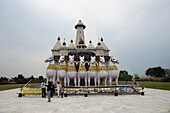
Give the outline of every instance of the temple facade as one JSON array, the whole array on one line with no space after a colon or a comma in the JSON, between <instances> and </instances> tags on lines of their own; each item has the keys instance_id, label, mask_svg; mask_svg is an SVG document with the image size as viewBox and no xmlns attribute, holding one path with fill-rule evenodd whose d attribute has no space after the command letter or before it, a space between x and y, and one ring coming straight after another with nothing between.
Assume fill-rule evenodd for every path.
<instances>
[{"instance_id":1,"label":"temple facade","mask_svg":"<svg viewBox=\"0 0 170 113\"><path fill-rule=\"evenodd\" d=\"M70 55L81 56L85 56L87 60L89 56L105 56L105 57L109 56L109 51L110 51L104 42L102 36L100 42L98 42L96 46L94 46L91 40L90 40L88 45L85 44L85 41L84 30L86 27L80 19L79 21L75 26L76 31L77 29L76 34L76 36L75 45L72 39L69 44L68 43L68 47L65 42L61 43L60 41L60 37L58 37L56 44L54 46L51 51L52 51L52 55L56 58L54 59L57 60L59 56L63 55L67 56Z\"/></svg>"}]
</instances>

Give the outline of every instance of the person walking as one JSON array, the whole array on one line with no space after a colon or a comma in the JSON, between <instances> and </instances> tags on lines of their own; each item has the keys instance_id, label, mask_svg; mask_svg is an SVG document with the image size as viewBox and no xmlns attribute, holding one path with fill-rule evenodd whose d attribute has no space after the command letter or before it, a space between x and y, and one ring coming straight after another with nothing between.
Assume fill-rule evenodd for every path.
<instances>
[{"instance_id":1,"label":"person walking","mask_svg":"<svg viewBox=\"0 0 170 113\"><path fill-rule=\"evenodd\" d=\"M47 91L48 101L46 102L51 102L51 89L52 85L50 81L48 81L48 85L46 85L47 87Z\"/></svg>"},{"instance_id":2,"label":"person walking","mask_svg":"<svg viewBox=\"0 0 170 113\"><path fill-rule=\"evenodd\" d=\"M41 84L42 94L42 98L46 97L46 88L44 80L43 80Z\"/></svg>"},{"instance_id":3,"label":"person walking","mask_svg":"<svg viewBox=\"0 0 170 113\"><path fill-rule=\"evenodd\" d=\"M51 82L51 86L52 84L51 89L51 97L53 97L53 93L55 93L55 87L53 82Z\"/></svg>"},{"instance_id":4,"label":"person walking","mask_svg":"<svg viewBox=\"0 0 170 113\"><path fill-rule=\"evenodd\" d=\"M58 97L60 96L60 88L62 87L60 83L59 84L59 80L57 83L57 87Z\"/></svg>"}]
</instances>

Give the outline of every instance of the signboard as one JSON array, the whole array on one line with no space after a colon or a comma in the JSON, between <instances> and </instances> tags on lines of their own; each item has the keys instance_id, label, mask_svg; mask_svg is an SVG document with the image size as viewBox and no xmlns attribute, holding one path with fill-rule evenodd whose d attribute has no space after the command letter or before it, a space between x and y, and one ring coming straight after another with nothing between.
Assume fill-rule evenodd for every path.
<instances>
[{"instance_id":1,"label":"signboard","mask_svg":"<svg viewBox=\"0 0 170 113\"><path fill-rule=\"evenodd\" d=\"M23 87L23 96L34 95L41 95L42 93L42 92L41 88L37 87L39 88L35 87Z\"/></svg>"}]
</instances>

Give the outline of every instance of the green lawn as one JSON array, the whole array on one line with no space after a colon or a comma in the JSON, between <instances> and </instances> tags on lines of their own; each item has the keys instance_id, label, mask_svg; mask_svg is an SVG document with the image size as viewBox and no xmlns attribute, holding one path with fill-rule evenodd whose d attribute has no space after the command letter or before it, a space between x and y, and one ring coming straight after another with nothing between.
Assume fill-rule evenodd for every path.
<instances>
[{"instance_id":1,"label":"green lawn","mask_svg":"<svg viewBox=\"0 0 170 113\"><path fill-rule=\"evenodd\" d=\"M6 84L4 85L0 85L0 91L5 90L11 89L20 88L24 85L26 84ZM30 84L26 85L28 86L39 86L40 88L41 83L32 83Z\"/></svg>"},{"instance_id":2,"label":"green lawn","mask_svg":"<svg viewBox=\"0 0 170 113\"><path fill-rule=\"evenodd\" d=\"M136 82L140 84L140 86L144 86L146 88L152 88L157 89L170 90L170 82L155 82L151 81L153 82L149 81L138 81ZM119 81L119 85L122 85L120 84L125 85L126 81ZM127 84L128 85L133 85L133 82L132 81L128 81ZM115 84L115 82L112 83Z\"/></svg>"},{"instance_id":3,"label":"green lawn","mask_svg":"<svg viewBox=\"0 0 170 113\"><path fill-rule=\"evenodd\" d=\"M142 86L143 86L147 88L161 89L166 90L170 90L170 82L137 82Z\"/></svg>"},{"instance_id":4,"label":"green lawn","mask_svg":"<svg viewBox=\"0 0 170 113\"><path fill-rule=\"evenodd\" d=\"M23 85L25 84L5 84L7 85L0 85L0 91L5 90L17 88L21 88L22 86Z\"/></svg>"}]
</instances>

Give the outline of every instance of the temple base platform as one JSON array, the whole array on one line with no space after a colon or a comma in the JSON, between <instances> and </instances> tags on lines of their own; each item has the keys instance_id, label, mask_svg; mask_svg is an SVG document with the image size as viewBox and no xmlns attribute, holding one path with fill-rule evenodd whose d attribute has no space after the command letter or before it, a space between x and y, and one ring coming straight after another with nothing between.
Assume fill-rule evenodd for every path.
<instances>
[{"instance_id":1,"label":"temple base platform","mask_svg":"<svg viewBox=\"0 0 170 113\"><path fill-rule=\"evenodd\" d=\"M123 94L140 94L139 88L138 90L136 87L127 85L120 85L118 86L86 86L88 87L84 86L70 86L64 87L64 94L70 95L74 95L89 94L116 94L114 93Z\"/></svg>"},{"instance_id":2,"label":"temple base platform","mask_svg":"<svg viewBox=\"0 0 170 113\"><path fill-rule=\"evenodd\" d=\"M127 85L121 85L117 86L113 85L114 86L86 86L88 87L84 86L68 86L64 87L64 95L82 95L86 94L90 95L94 95L107 94L111 95L120 94L118 95L123 94L141 94L140 89L133 86ZM40 87L34 86L26 86L28 87L23 87L22 90L22 95L24 96L28 96L37 95L41 96L42 91ZM55 92L52 94L57 95L57 88L55 88ZM62 93L60 90L60 94Z\"/></svg>"}]
</instances>

